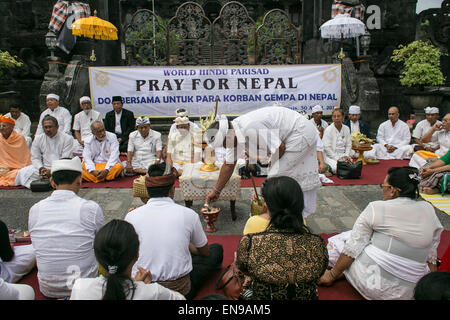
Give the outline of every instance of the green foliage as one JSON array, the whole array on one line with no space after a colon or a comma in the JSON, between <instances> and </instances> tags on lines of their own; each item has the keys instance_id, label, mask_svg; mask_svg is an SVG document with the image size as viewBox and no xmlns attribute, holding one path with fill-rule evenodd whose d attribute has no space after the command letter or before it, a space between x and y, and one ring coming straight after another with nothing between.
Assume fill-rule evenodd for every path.
<instances>
[{"instance_id":1,"label":"green foliage","mask_svg":"<svg viewBox=\"0 0 450 320\"><path fill-rule=\"evenodd\" d=\"M150 20L141 25L138 30L130 32L126 35L126 46L136 46L140 42L144 42L136 56L138 58L145 55L143 53L148 51L152 52L153 48L153 42L157 52L158 52L163 56L165 56L166 49L168 20L162 18L157 16L155 24ZM170 31L169 52L170 55L179 55L179 48L178 41L181 40L181 36L174 30ZM148 63L147 59L143 58L143 64Z\"/></svg>"},{"instance_id":2,"label":"green foliage","mask_svg":"<svg viewBox=\"0 0 450 320\"><path fill-rule=\"evenodd\" d=\"M391 57L392 61L404 63L405 70L400 74L400 81L403 86L413 87L414 86L418 86L422 88L425 86L436 86L444 84L445 79L440 68L440 57L445 54L435 47L428 41L422 41L418 40L406 45L408 46L399 45L398 49L395 49Z\"/></svg>"},{"instance_id":3,"label":"green foliage","mask_svg":"<svg viewBox=\"0 0 450 320\"><path fill-rule=\"evenodd\" d=\"M2 75L3 74L2 69L7 69L11 68L18 67L22 66L23 63L16 60L18 58L15 56L11 56L9 52L7 51L1 51L0 49L0 75Z\"/></svg>"}]
</instances>

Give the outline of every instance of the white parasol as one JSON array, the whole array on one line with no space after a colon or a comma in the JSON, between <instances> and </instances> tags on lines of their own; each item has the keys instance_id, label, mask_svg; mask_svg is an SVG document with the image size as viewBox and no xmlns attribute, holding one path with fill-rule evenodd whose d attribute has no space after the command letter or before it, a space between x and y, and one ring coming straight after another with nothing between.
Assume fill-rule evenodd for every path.
<instances>
[{"instance_id":1,"label":"white parasol","mask_svg":"<svg viewBox=\"0 0 450 320\"><path fill-rule=\"evenodd\" d=\"M342 40L345 38L355 38L361 35L365 35L365 24L360 20L356 18L352 18L349 14L337 14L333 19L329 20L323 24L320 28L322 38L339 39L341 40L341 52L339 55L340 59L344 57L343 52L343 44Z\"/></svg>"}]
</instances>

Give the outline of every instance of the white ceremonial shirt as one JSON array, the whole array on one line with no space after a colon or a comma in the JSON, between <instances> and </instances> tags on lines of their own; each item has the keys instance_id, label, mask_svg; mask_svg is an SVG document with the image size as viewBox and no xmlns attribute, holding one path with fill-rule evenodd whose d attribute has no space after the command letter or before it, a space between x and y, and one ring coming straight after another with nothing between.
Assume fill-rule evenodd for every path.
<instances>
[{"instance_id":1,"label":"white ceremonial shirt","mask_svg":"<svg viewBox=\"0 0 450 320\"><path fill-rule=\"evenodd\" d=\"M286 151L298 152L302 151L300 146L303 138L308 146L316 145L316 138L317 130L309 120L297 112L284 107L265 107L250 112L238 117L231 122L236 134L238 145L236 148L226 148L226 163L232 163L241 157L246 150L251 155L256 155L259 148L263 153L273 155L283 142L285 146ZM237 149L237 153L235 157L235 149Z\"/></svg>"},{"instance_id":2,"label":"white ceremonial shirt","mask_svg":"<svg viewBox=\"0 0 450 320\"><path fill-rule=\"evenodd\" d=\"M149 133L146 138L143 138L139 131L134 131L130 133L129 138L128 147L127 151L133 152L132 165L133 169L147 169L150 163L156 160L156 152L162 150L162 146L161 133L150 129Z\"/></svg>"},{"instance_id":3,"label":"white ceremonial shirt","mask_svg":"<svg viewBox=\"0 0 450 320\"><path fill-rule=\"evenodd\" d=\"M32 144L31 151L31 159L33 166L37 169L44 167L50 169L53 161L65 158L72 158L73 144L74 141L72 137L67 134L63 132L58 131L54 137L50 137L45 134L37 135L34 140Z\"/></svg>"},{"instance_id":4,"label":"white ceremonial shirt","mask_svg":"<svg viewBox=\"0 0 450 320\"><path fill-rule=\"evenodd\" d=\"M193 122L191 121L189 121L190 127L189 126L190 130L190 131L194 131L199 129L199 126ZM175 123L173 123L170 128L168 136L172 134L174 132L178 130L177 128L177 124Z\"/></svg>"},{"instance_id":5,"label":"white ceremonial shirt","mask_svg":"<svg viewBox=\"0 0 450 320\"><path fill-rule=\"evenodd\" d=\"M54 109L54 111L48 108L41 113L37 129L35 135L43 134L44 132L42 128L42 122L43 118L47 115L50 115L54 117L58 120L59 130L59 131L64 132L67 134L71 135L71 131L72 117L68 109L64 108L65 107L58 106L58 107Z\"/></svg>"},{"instance_id":6,"label":"white ceremonial shirt","mask_svg":"<svg viewBox=\"0 0 450 320\"><path fill-rule=\"evenodd\" d=\"M94 121L102 121L102 117L100 113L96 111L91 109L87 115L84 110L76 114L74 118L73 129L74 130L80 131L81 137L81 138L84 142L88 137L92 136L91 125Z\"/></svg>"},{"instance_id":7,"label":"white ceremonial shirt","mask_svg":"<svg viewBox=\"0 0 450 320\"><path fill-rule=\"evenodd\" d=\"M377 141L380 145L385 146L383 145L388 144L398 148L402 146L410 144L411 136L409 126L403 121L399 119L392 127L392 121L388 120L380 124L377 133Z\"/></svg>"},{"instance_id":8,"label":"white ceremonial shirt","mask_svg":"<svg viewBox=\"0 0 450 320\"><path fill-rule=\"evenodd\" d=\"M42 167L50 169L53 161L65 158L72 158L73 154L73 147L74 139L70 136L59 130L54 137L50 138L44 133L36 136L32 144L30 152L32 164L21 169L19 171L15 179L15 185L21 185L30 188L32 182L40 179L39 170Z\"/></svg>"},{"instance_id":9,"label":"white ceremonial shirt","mask_svg":"<svg viewBox=\"0 0 450 320\"><path fill-rule=\"evenodd\" d=\"M326 129L329 125L325 120L321 119L321 125L323 129ZM317 128L319 127L314 120L314 118L312 118L308 120L311 121Z\"/></svg>"},{"instance_id":10,"label":"white ceremonial shirt","mask_svg":"<svg viewBox=\"0 0 450 320\"><path fill-rule=\"evenodd\" d=\"M36 256L35 251L32 245L22 245L13 247L14 255L11 261L3 262L0 258L0 277L7 282L11 283L15 283L19 281L22 277L29 273L34 267L36 263Z\"/></svg>"},{"instance_id":11,"label":"white ceremonial shirt","mask_svg":"<svg viewBox=\"0 0 450 320\"><path fill-rule=\"evenodd\" d=\"M413 151L413 147L410 143L411 139L410 127L403 121L399 119L393 126L391 121L388 120L380 124L377 133L377 143L373 145L373 149L363 154L365 159L371 158L386 159L384 160L393 159L403 159L410 158ZM385 144L391 145L397 148L397 149L390 153L386 150Z\"/></svg>"},{"instance_id":12,"label":"white ceremonial shirt","mask_svg":"<svg viewBox=\"0 0 450 320\"><path fill-rule=\"evenodd\" d=\"M349 268L344 271L345 277L360 294L367 299L380 300L401 300L412 299L416 283L402 279L406 274L402 269L400 264L396 265L393 261L389 261L388 254L393 254L401 258L412 260L412 264L421 263L426 266L427 262L435 264L437 257L437 249L443 228L435 213L433 206L429 202L402 197L389 200L370 202L358 217L351 232L349 240L345 243L342 253L355 259ZM387 253L385 260L389 264L393 264L399 277L385 270L371 258L365 247L374 246Z\"/></svg>"},{"instance_id":13,"label":"white ceremonial shirt","mask_svg":"<svg viewBox=\"0 0 450 320\"><path fill-rule=\"evenodd\" d=\"M432 127L429 122L428 120L424 119L417 124L414 130L413 129L412 137L420 140ZM424 145L429 146L434 148L438 145L437 140L437 136L433 134L431 138L431 141L427 143L424 143ZM441 123L440 121L436 121L436 123Z\"/></svg>"},{"instance_id":14,"label":"white ceremonial shirt","mask_svg":"<svg viewBox=\"0 0 450 320\"><path fill-rule=\"evenodd\" d=\"M337 161L340 157L345 156L350 156L351 148L352 147L351 136L349 127L343 124L340 131L337 130L333 122L325 131L322 140L324 148L324 154L325 160L332 159Z\"/></svg>"},{"instance_id":15,"label":"white ceremonial shirt","mask_svg":"<svg viewBox=\"0 0 450 320\"><path fill-rule=\"evenodd\" d=\"M450 131L447 131L443 129L434 133L433 134L433 135L437 141L438 146L439 144L439 149L436 150L435 153L441 156L445 155L450 148Z\"/></svg>"},{"instance_id":16,"label":"white ceremonial shirt","mask_svg":"<svg viewBox=\"0 0 450 320\"><path fill-rule=\"evenodd\" d=\"M350 133L356 132L360 132L360 128L359 121L358 119L356 122L354 122L350 120Z\"/></svg>"},{"instance_id":17,"label":"white ceremonial shirt","mask_svg":"<svg viewBox=\"0 0 450 320\"><path fill-rule=\"evenodd\" d=\"M115 132L116 134L120 134L122 133L120 120L121 120L122 113L121 111L118 115L116 112L114 112L115 116Z\"/></svg>"},{"instance_id":18,"label":"white ceremonial shirt","mask_svg":"<svg viewBox=\"0 0 450 320\"><path fill-rule=\"evenodd\" d=\"M31 207L29 214L28 226L32 243L36 253L36 259L38 271L38 278L41 292L46 296L58 298L70 296L73 283L77 278L92 278L98 275L98 264L94 254L93 245L96 232L104 225L104 216L101 208L96 202L83 199L70 190L55 190L50 196L42 200Z\"/></svg>"},{"instance_id":19,"label":"white ceremonial shirt","mask_svg":"<svg viewBox=\"0 0 450 320\"><path fill-rule=\"evenodd\" d=\"M5 114L16 122L15 123L14 130L19 133L20 133L26 137L30 137L31 135L30 131L31 123L31 122L28 116L22 112L18 119L16 119L12 118L12 117L10 113Z\"/></svg>"},{"instance_id":20,"label":"white ceremonial shirt","mask_svg":"<svg viewBox=\"0 0 450 320\"><path fill-rule=\"evenodd\" d=\"M87 171L91 172L95 170L95 163L106 163L105 169L109 170L116 164L120 162L119 155L120 157L119 144L116 135L113 133L106 131L106 135L103 141L98 141L94 135L88 138L85 142L85 146L83 152L83 161L85 165Z\"/></svg>"},{"instance_id":21,"label":"white ceremonial shirt","mask_svg":"<svg viewBox=\"0 0 450 320\"><path fill-rule=\"evenodd\" d=\"M191 126L188 134L184 135L180 132L184 131L176 129L168 136L168 140L167 153L170 153L173 161L190 162L194 160L193 157L197 153L202 153L201 145L201 141L202 137L201 131L198 126Z\"/></svg>"},{"instance_id":22,"label":"white ceremonial shirt","mask_svg":"<svg viewBox=\"0 0 450 320\"><path fill-rule=\"evenodd\" d=\"M95 278L81 278L76 280L73 287L70 300L102 300L103 298L106 286L106 278L102 276ZM186 300L184 296L178 292L169 289L157 283L149 283L147 284L142 281L133 281L136 288L133 296L133 300ZM131 290L126 300L131 300L132 291Z\"/></svg>"},{"instance_id":23,"label":"white ceremonial shirt","mask_svg":"<svg viewBox=\"0 0 450 320\"><path fill-rule=\"evenodd\" d=\"M137 271L137 266L151 270L153 282L159 281L176 280L188 274L192 271L192 258L189 249L190 242L197 248L205 246L208 242L198 214L191 209L177 204L169 197L163 197L161 198L152 198L144 205L130 212L126 215L125 220L133 225L139 237L140 242L139 257L137 262L133 267L132 274L134 278Z\"/></svg>"}]
</instances>

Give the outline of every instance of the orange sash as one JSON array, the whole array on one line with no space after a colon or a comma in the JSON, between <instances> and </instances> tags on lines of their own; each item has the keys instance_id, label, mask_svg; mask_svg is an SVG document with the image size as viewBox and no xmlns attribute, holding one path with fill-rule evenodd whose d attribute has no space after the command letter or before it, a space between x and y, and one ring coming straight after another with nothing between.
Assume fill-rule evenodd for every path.
<instances>
[{"instance_id":1,"label":"orange sash","mask_svg":"<svg viewBox=\"0 0 450 320\"><path fill-rule=\"evenodd\" d=\"M8 139L4 139L4 138L0 133L0 167L8 168L11 170L0 177L0 186L14 186L14 182L17 174L19 170L27 166L32 164L30 152L25 139L23 135L14 131L13 131Z\"/></svg>"}]
</instances>

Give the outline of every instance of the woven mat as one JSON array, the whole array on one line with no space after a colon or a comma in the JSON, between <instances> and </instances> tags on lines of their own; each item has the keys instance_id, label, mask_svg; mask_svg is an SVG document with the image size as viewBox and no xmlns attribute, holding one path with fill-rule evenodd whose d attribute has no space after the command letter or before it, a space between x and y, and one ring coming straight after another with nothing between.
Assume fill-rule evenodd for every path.
<instances>
[{"instance_id":1,"label":"woven mat","mask_svg":"<svg viewBox=\"0 0 450 320\"><path fill-rule=\"evenodd\" d=\"M420 193L421 197L426 201L430 202L433 206L449 215L450 215L450 194L446 194L442 197L441 194L431 194L431 195Z\"/></svg>"}]
</instances>

